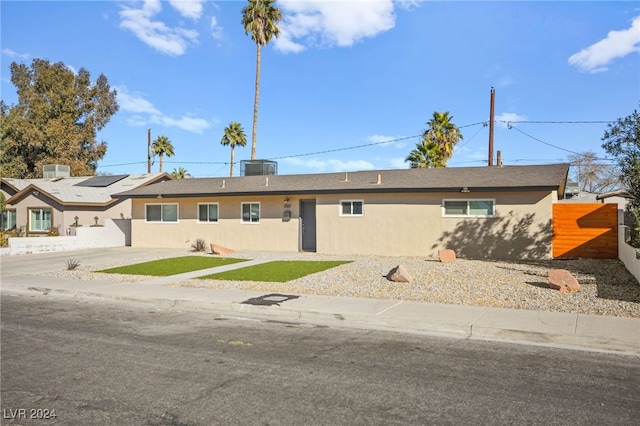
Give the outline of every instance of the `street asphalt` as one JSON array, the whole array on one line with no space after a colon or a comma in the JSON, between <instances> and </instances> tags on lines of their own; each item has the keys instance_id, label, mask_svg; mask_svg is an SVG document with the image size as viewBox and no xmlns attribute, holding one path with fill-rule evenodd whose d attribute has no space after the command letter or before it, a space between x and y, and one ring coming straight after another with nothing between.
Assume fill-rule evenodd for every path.
<instances>
[{"instance_id":1,"label":"street asphalt","mask_svg":"<svg viewBox=\"0 0 640 426\"><path fill-rule=\"evenodd\" d=\"M82 266L97 265L131 259L152 253L167 253L167 249L139 249L128 247L121 247L67 252L52 252L0 257L1 292L27 292L43 296L56 294L74 297L91 297L150 304L166 308L207 309L230 316L246 316L285 321L345 327L378 329L470 339L504 341L574 349L600 351L640 356L640 319L607 316L426 303L409 301L372 299L326 296L278 294L230 289L210 289L188 288L168 285L182 280L278 259L278 254L258 260L132 283L101 280L84 281L45 275L65 268L68 259L78 260Z\"/></svg>"}]
</instances>

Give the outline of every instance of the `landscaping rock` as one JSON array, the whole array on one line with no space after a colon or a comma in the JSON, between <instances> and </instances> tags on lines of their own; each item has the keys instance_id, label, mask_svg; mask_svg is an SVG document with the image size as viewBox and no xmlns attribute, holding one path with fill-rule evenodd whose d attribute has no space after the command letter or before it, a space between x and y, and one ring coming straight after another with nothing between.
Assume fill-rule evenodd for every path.
<instances>
[{"instance_id":1,"label":"landscaping rock","mask_svg":"<svg viewBox=\"0 0 640 426\"><path fill-rule=\"evenodd\" d=\"M456 257L455 251L450 249L443 249L438 251L438 255L440 262L445 263L450 263L454 261L455 261Z\"/></svg>"},{"instance_id":2,"label":"landscaping rock","mask_svg":"<svg viewBox=\"0 0 640 426\"><path fill-rule=\"evenodd\" d=\"M216 254L221 255L231 254L235 253L235 250L221 246L211 243L211 248L212 254Z\"/></svg>"},{"instance_id":3,"label":"landscaping rock","mask_svg":"<svg viewBox=\"0 0 640 426\"><path fill-rule=\"evenodd\" d=\"M398 282L412 282L413 280L412 276L408 272L404 266L401 264L394 268L387 274L386 278L391 281Z\"/></svg>"},{"instance_id":4,"label":"landscaping rock","mask_svg":"<svg viewBox=\"0 0 640 426\"><path fill-rule=\"evenodd\" d=\"M562 269L550 269L548 273L549 284L550 288L555 289L561 291L580 291L580 286L577 280L569 271Z\"/></svg>"}]
</instances>

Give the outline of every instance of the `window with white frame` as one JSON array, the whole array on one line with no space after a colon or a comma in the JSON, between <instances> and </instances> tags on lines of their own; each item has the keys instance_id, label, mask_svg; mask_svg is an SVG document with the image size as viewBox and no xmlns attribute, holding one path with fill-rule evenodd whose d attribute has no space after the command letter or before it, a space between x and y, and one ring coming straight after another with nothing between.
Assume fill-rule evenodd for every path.
<instances>
[{"instance_id":1,"label":"window with white frame","mask_svg":"<svg viewBox=\"0 0 640 426\"><path fill-rule=\"evenodd\" d=\"M448 200L443 200L443 216L460 217L493 217L495 214L495 200L491 199L470 199L466 200L456 199L450 199Z\"/></svg>"},{"instance_id":2,"label":"window with white frame","mask_svg":"<svg viewBox=\"0 0 640 426\"><path fill-rule=\"evenodd\" d=\"M34 232L45 232L51 230L52 214L52 210L49 208L33 208L29 210L29 231Z\"/></svg>"},{"instance_id":3,"label":"window with white frame","mask_svg":"<svg viewBox=\"0 0 640 426\"><path fill-rule=\"evenodd\" d=\"M217 223L219 218L218 211L218 203L198 203L198 222L205 223Z\"/></svg>"},{"instance_id":4,"label":"window with white frame","mask_svg":"<svg viewBox=\"0 0 640 426\"><path fill-rule=\"evenodd\" d=\"M241 204L241 219L242 223L260 223L260 202L248 202Z\"/></svg>"},{"instance_id":5,"label":"window with white frame","mask_svg":"<svg viewBox=\"0 0 640 426\"><path fill-rule=\"evenodd\" d=\"M340 216L363 216L363 200L340 200Z\"/></svg>"},{"instance_id":6,"label":"window with white frame","mask_svg":"<svg viewBox=\"0 0 640 426\"><path fill-rule=\"evenodd\" d=\"M173 203L169 204L146 204L146 222L158 222L173 223L178 222L178 204Z\"/></svg>"},{"instance_id":7,"label":"window with white frame","mask_svg":"<svg viewBox=\"0 0 640 426\"><path fill-rule=\"evenodd\" d=\"M8 230L15 229L17 224L16 223L16 210L7 210L0 215L0 229L4 230Z\"/></svg>"}]
</instances>

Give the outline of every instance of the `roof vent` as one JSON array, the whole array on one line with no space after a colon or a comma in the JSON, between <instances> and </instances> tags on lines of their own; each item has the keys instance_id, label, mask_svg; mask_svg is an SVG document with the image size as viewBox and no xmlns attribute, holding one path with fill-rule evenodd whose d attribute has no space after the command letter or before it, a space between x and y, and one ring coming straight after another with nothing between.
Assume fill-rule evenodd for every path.
<instances>
[{"instance_id":1,"label":"roof vent","mask_svg":"<svg viewBox=\"0 0 640 426\"><path fill-rule=\"evenodd\" d=\"M43 165L43 178L46 179L61 178L70 177L70 166L66 165Z\"/></svg>"}]
</instances>

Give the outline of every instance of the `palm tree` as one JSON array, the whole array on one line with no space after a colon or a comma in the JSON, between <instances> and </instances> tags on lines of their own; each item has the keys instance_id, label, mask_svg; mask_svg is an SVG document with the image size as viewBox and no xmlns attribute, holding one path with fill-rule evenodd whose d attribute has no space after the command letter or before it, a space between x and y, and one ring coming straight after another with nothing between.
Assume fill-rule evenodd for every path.
<instances>
[{"instance_id":1,"label":"palm tree","mask_svg":"<svg viewBox=\"0 0 640 426\"><path fill-rule=\"evenodd\" d=\"M438 146L442 154L442 164L434 167L445 167L445 163L452 157L454 147L463 137L456 125L451 122L453 117L449 116L449 112L434 112L432 119L425 123L430 127L423 133L423 137L426 141L434 143Z\"/></svg>"},{"instance_id":2,"label":"palm tree","mask_svg":"<svg viewBox=\"0 0 640 426\"><path fill-rule=\"evenodd\" d=\"M236 145L245 147L247 141L246 136L242 127L240 123L236 122L231 122L224 130L224 134L221 140L221 144L224 146L231 145L230 175L231 178L233 176L234 158L234 150Z\"/></svg>"},{"instance_id":3,"label":"palm tree","mask_svg":"<svg viewBox=\"0 0 640 426\"><path fill-rule=\"evenodd\" d=\"M255 159L257 135L257 126L259 95L261 60L261 47L269 43L273 37L278 37L280 32L277 24L282 20L282 14L280 10L274 6L275 0L248 0L249 4L244 7L242 11L242 23L246 34L251 33L251 37L257 45L256 73L254 107L252 137L251 160Z\"/></svg>"},{"instance_id":4,"label":"palm tree","mask_svg":"<svg viewBox=\"0 0 640 426\"><path fill-rule=\"evenodd\" d=\"M186 169L185 169L181 167L177 169L175 167L173 171L171 174L171 176L175 179L183 179L189 175Z\"/></svg>"},{"instance_id":5,"label":"palm tree","mask_svg":"<svg viewBox=\"0 0 640 426\"><path fill-rule=\"evenodd\" d=\"M405 162L410 162L410 168L427 168L444 167L443 154L439 146L432 142L430 142L423 138L421 142L416 144L416 148L413 149L409 155L405 158Z\"/></svg>"},{"instance_id":6,"label":"palm tree","mask_svg":"<svg viewBox=\"0 0 640 426\"><path fill-rule=\"evenodd\" d=\"M163 157L165 154L168 158L174 155L174 148L170 140L165 136L160 135L153 141L152 147L155 153L159 155L159 172L162 172L163 164Z\"/></svg>"}]
</instances>

